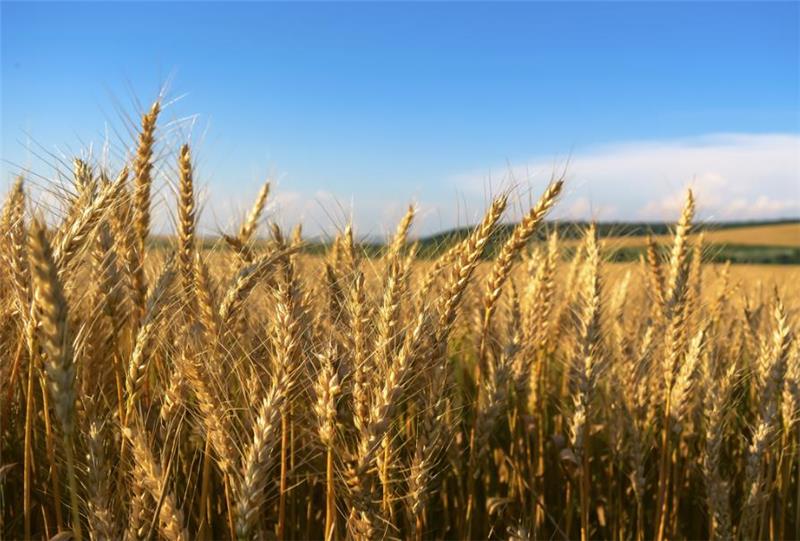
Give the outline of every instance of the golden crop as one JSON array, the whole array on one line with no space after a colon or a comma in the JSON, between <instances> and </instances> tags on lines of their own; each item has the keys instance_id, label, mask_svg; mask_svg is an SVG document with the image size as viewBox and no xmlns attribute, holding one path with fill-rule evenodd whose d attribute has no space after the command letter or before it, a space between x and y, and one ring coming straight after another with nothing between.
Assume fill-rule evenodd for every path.
<instances>
[{"instance_id":1,"label":"golden crop","mask_svg":"<svg viewBox=\"0 0 800 541\"><path fill-rule=\"evenodd\" d=\"M376 539L786 539L800 537L800 350L796 336L800 277L795 269L703 265L703 244L692 232L694 201L690 192L667 250L652 242L640 264L605 263L595 229L589 226L573 258L554 234L544 243L529 242L558 198L563 181L552 182L491 260L484 260L485 248L506 211L507 195L498 196L469 236L432 262L418 258L408 236L415 212L411 207L380 257L366 257L347 226L323 256L305 255L300 230L288 235L273 224L269 242L255 242L268 193L266 184L240 228L225 237L225 250L204 250L199 243L190 147L181 147L177 164L176 234L172 250L149 249L153 147L159 106L144 115L136 156L116 177L77 160L72 185L60 192L63 210L44 217L29 200L22 179L8 193L0 219L0 338L1 538L50 538L67 531L76 539Z\"/></svg>"}]
</instances>

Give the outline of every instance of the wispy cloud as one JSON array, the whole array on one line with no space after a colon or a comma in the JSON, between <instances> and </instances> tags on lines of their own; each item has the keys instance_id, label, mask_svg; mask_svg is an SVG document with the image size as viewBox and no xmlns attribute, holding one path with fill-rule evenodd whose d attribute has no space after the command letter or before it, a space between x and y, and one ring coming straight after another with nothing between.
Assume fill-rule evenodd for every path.
<instances>
[{"instance_id":1,"label":"wispy cloud","mask_svg":"<svg viewBox=\"0 0 800 541\"><path fill-rule=\"evenodd\" d=\"M279 182L273 188L262 218L262 222L274 222L288 230L298 224L302 224L304 236L333 236L344 230L348 223L352 223L357 236L361 238L382 238L389 234L407 210L409 204L415 204L419 213L426 213L432 210L429 206L412 200L404 201L385 199L380 193L367 190L357 196L339 194L323 189L308 191L298 190ZM224 200L216 205L209 198L205 212L204 232L210 233L234 231L246 214L256 194L255 189L252 194L243 194ZM211 193L217 187L209 186Z\"/></svg>"},{"instance_id":2,"label":"wispy cloud","mask_svg":"<svg viewBox=\"0 0 800 541\"><path fill-rule=\"evenodd\" d=\"M492 194L509 187L517 188L508 219L517 219L538 196L553 173L566 170L567 188L552 216L560 218L610 220L674 220L678 215L688 186L695 191L701 220L738 220L800 217L800 134L717 134L669 140L619 143L579 150L566 157L534 157L524 163L505 165L451 175L438 181L431 179L430 185L405 199L386 196L378 185L364 185L355 193L339 193L323 188L301 190L290 182L291 170L277 177L264 220L274 220L288 229L301 222L307 235L335 235L352 219L359 236L375 237L390 234L410 203L414 203L419 211L413 234L425 234L476 222ZM232 191L216 181L205 183L200 179L201 232L210 234L235 230L254 200L260 184ZM165 171L154 194L153 216L155 233L174 232L174 189L165 179L174 173ZM33 183L33 199L41 207L51 200Z\"/></svg>"},{"instance_id":3,"label":"wispy cloud","mask_svg":"<svg viewBox=\"0 0 800 541\"><path fill-rule=\"evenodd\" d=\"M556 212L564 217L581 218L635 220L658 220L675 218L681 206L686 188L693 187L699 203L700 217L713 220L730 220L793 217L800 216L800 136L793 134L714 134L669 140L625 143L600 146L577 152L560 162L566 169L569 182L567 194ZM523 164L455 175L451 181L475 196L483 194L489 175L505 174L509 181L520 183L543 184L558 162L552 158L536 157Z\"/></svg>"},{"instance_id":4,"label":"wispy cloud","mask_svg":"<svg viewBox=\"0 0 800 541\"><path fill-rule=\"evenodd\" d=\"M486 204L489 194L513 186L517 197L508 218L517 218L538 195L554 172L567 171L567 191L552 216L569 219L625 220L674 220L679 213L688 187L696 193L700 218L706 220L740 220L800 217L800 134L715 134L668 140L632 142L604 145L577 151L567 157L535 157L521 164L513 164L456 174L441 180L440 189L418 193L415 202L420 211L415 233L423 234L475 222ZM410 202L385 197L378 186L365 186L358 194L339 194L326 190L305 191L292 189L291 183L278 183L268 213L271 218L288 227L302 222L308 235L336 234L352 218L360 235L381 236L391 232ZM218 223L235 223L250 204L248 197L255 196L255 188L252 194L241 194L241 201L228 201L227 208L242 209L232 214L209 206Z\"/></svg>"}]
</instances>

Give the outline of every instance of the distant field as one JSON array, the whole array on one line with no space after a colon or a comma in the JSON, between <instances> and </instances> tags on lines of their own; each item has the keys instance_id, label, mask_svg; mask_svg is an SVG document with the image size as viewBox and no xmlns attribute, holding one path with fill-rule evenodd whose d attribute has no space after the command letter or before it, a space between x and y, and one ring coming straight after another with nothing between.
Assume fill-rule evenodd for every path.
<instances>
[{"instance_id":1,"label":"distant field","mask_svg":"<svg viewBox=\"0 0 800 541\"><path fill-rule=\"evenodd\" d=\"M757 265L800 265L800 221L794 222L764 223L754 224L744 223L740 225L727 223L713 224L699 224L698 229L704 234L705 258L708 263L726 263ZM671 234L667 223L599 223L597 228L604 254L610 260L616 262L637 261L645 248L647 236L650 232L655 243L665 250L671 243ZM431 259L439 256L455 243L464 239L468 229L457 229L418 239L419 256L424 259ZM582 232L588 224L581 222L550 222L535 236L541 242L557 227L561 244L566 250L567 256L581 241ZM513 228L513 224L504 224L488 243L486 257L493 255ZM309 238L303 251L310 254L325 254L329 247L328 243ZM361 247L368 256L379 256L386 247L379 241L360 242ZM226 249L225 243L219 238L206 238L202 241L206 248ZM169 245L172 241L166 237L152 240L153 245Z\"/></svg>"},{"instance_id":2,"label":"distant field","mask_svg":"<svg viewBox=\"0 0 800 541\"><path fill-rule=\"evenodd\" d=\"M800 222L794 223L735 227L716 230L711 229L704 232L706 242L710 244L725 244L749 246L794 247L800 247ZM605 240L609 247L644 246L646 236L626 236L610 236ZM658 235L653 237L656 242L660 244L668 243L672 238L668 235Z\"/></svg>"},{"instance_id":3,"label":"distant field","mask_svg":"<svg viewBox=\"0 0 800 541\"><path fill-rule=\"evenodd\" d=\"M710 243L723 243L755 245L783 246L800 247L800 222L791 224L786 224L738 228L707 232L706 237Z\"/></svg>"},{"instance_id":4,"label":"distant field","mask_svg":"<svg viewBox=\"0 0 800 541\"><path fill-rule=\"evenodd\" d=\"M747 225L737 226L709 225L703 230L706 260L710 262L721 263L728 261L735 264L768 265L800 265L800 222L790 223ZM610 233L602 240L603 248L610 259L621 262L638 260L646 245L647 236L640 227L631 233L621 225L617 230L626 232L622 234ZM658 246L665 247L671 243L670 234L653 234L653 239ZM564 246L573 247L578 245L580 239L565 239Z\"/></svg>"}]
</instances>

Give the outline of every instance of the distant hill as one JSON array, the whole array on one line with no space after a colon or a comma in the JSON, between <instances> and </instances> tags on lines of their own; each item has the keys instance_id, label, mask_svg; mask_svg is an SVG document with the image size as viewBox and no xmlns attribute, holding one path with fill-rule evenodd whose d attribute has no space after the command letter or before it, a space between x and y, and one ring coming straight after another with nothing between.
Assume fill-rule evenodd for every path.
<instances>
[{"instance_id":1,"label":"distant hill","mask_svg":"<svg viewBox=\"0 0 800 541\"><path fill-rule=\"evenodd\" d=\"M708 247L707 253L710 260L750 263L800 264L800 220L781 220L775 221L722 222L697 224L695 232L703 231ZM672 223L660 222L597 222L598 235L603 239L607 255L611 259L621 261L638 259L639 254L644 249L646 236L651 234L657 244L671 243ZM552 231L557 231L565 246L571 247L576 245L590 222L581 221L550 221L539 229L534 240L543 241ZM421 255L425 257L434 257L468 235L471 228L460 228L421 238L418 242ZM490 243L486 254L491 254L510 234L516 224L502 224Z\"/></svg>"},{"instance_id":2,"label":"distant hill","mask_svg":"<svg viewBox=\"0 0 800 541\"><path fill-rule=\"evenodd\" d=\"M596 224L598 234L601 238L614 237L638 237L670 235L674 226L673 222L600 222ZM757 230L763 227L778 228L793 232L800 236L800 219L783 219L785 220L761 221L721 222L710 222L697 224L693 230L697 231L716 232L734 230ZM573 239L580 238L585 230L591 222L587 221L560 221L548 221L538 232L539 239L545 238L552 232L557 230L560 238L565 239ZM463 239L470 233L472 227L464 227L446 231L421 238L420 242L425 243ZM500 225L497 235L501 237L507 236L517 223ZM800 246L800 237L795 242Z\"/></svg>"},{"instance_id":3,"label":"distant hill","mask_svg":"<svg viewBox=\"0 0 800 541\"><path fill-rule=\"evenodd\" d=\"M696 225L695 232L704 232L707 260L715 262L723 262L761 264L800 264L800 218L769 221L707 222ZM606 258L615 261L636 261L643 252L647 235L652 235L656 243L663 246L670 244L673 224L665 222L597 222L598 235L602 238ZM463 227L415 239L419 255L424 258L435 258L469 235L471 227ZM557 231L567 254L574 250L590 221L548 221L538 231L532 242L545 240L553 231ZM510 223L500 225L487 246L486 257L492 257L513 230L516 224ZM368 257L380 256L384 248L383 242L371 240L358 243ZM328 249L330 242L318 239L308 239L304 251L311 254L322 254ZM224 249L225 243L219 239L208 238L203 241L207 249ZM166 238L158 239L155 244L163 246L171 242Z\"/></svg>"}]
</instances>

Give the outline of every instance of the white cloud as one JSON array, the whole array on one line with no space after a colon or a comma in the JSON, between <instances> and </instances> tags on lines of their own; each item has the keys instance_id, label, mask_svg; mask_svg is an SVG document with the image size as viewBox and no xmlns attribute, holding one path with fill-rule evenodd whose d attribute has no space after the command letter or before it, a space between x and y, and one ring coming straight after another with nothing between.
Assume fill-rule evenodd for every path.
<instances>
[{"instance_id":1,"label":"white cloud","mask_svg":"<svg viewBox=\"0 0 800 541\"><path fill-rule=\"evenodd\" d=\"M572 155L567 164L568 188L556 214L564 217L577 218L636 220L674 220L681 209L686 188L690 187L695 191L701 218L713 220L730 220L793 217L800 216L800 136L791 134L715 134L673 140L626 143L600 146ZM535 158L525 164L512 167L499 167L494 171L505 171L509 178L526 179L533 173L539 185L543 185L553 168L553 159ZM456 175L452 180L468 192L481 195L489 171Z\"/></svg>"},{"instance_id":2,"label":"white cloud","mask_svg":"<svg viewBox=\"0 0 800 541\"><path fill-rule=\"evenodd\" d=\"M675 220L681 211L687 187L695 190L700 220L740 220L800 217L800 136L791 134L714 134L669 140L620 143L593 147L577 152L561 162L550 157L533 158L522 164L457 174L441 180L453 190L438 189L439 199L421 192L415 202L419 211L415 232L424 234L478 221L487 203L487 194L511 186L518 189L507 219L516 219L534 202L554 171L559 172L566 166L567 184L564 195L551 216L567 219L623 220ZM289 184L275 186L269 214L287 228L301 221L308 235L335 234L352 218L359 236L379 236L391 233L411 200L397 200L381 195L379 187L365 187L360 193L343 195L324 190L310 191L293 190ZM236 201L236 208L247 209L251 201Z\"/></svg>"},{"instance_id":3,"label":"white cloud","mask_svg":"<svg viewBox=\"0 0 800 541\"><path fill-rule=\"evenodd\" d=\"M359 236L378 236L391 234L410 202L416 203L419 213L412 234L425 234L478 221L491 193L513 184L517 189L507 220L517 219L536 199L555 169L558 173L566 164L567 188L552 216L571 219L626 220L676 220L683 202L686 188L691 186L696 194L700 219L709 220L739 220L800 217L800 134L716 134L668 140L622 143L592 147L574 152L569 158L535 157L521 164L467 172L431 181L416 192L397 198L384 194L380 186L366 185L351 193L336 193L330 190L299 189L290 182L291 170L274 185L265 217L287 228L301 222L307 235L333 235L352 218ZM259 183L233 191L213 181L206 184L200 179L202 216L201 232L234 231L249 208L260 187ZM162 178L154 194L153 225L156 233L174 232L174 194ZM32 198L42 208L53 202L40 192Z\"/></svg>"},{"instance_id":4,"label":"white cloud","mask_svg":"<svg viewBox=\"0 0 800 541\"><path fill-rule=\"evenodd\" d=\"M359 196L345 196L326 190L300 191L280 183L272 188L268 203L262 216L262 222L275 222L287 230L302 223L304 236L333 236L342 231L352 221L355 234L360 238L382 237L391 234L411 203L416 204L418 216L430 210L429 206L417 204L413 200L399 201L384 199L380 195L366 190ZM252 199L248 200L245 194L234 202L229 202L229 212L208 212L219 216L225 216L224 221L217 218L216 222L208 222L207 231L234 231L252 203ZM260 234L264 234L266 230L262 229Z\"/></svg>"}]
</instances>

